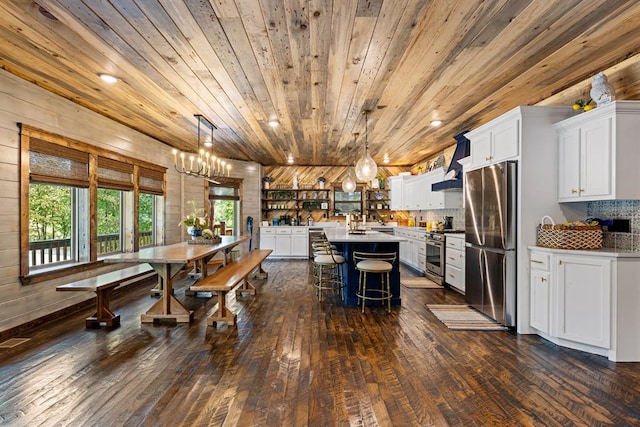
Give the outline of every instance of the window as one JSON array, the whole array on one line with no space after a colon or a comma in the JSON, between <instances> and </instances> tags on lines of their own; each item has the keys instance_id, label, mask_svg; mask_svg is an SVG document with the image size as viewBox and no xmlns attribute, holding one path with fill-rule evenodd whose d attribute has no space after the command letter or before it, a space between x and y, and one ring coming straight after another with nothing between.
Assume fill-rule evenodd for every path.
<instances>
[{"instance_id":1,"label":"window","mask_svg":"<svg viewBox=\"0 0 640 427\"><path fill-rule=\"evenodd\" d=\"M355 211L362 213L362 188L357 187L355 192L345 192L338 188L334 188L334 207L335 215L346 215Z\"/></svg>"},{"instance_id":2,"label":"window","mask_svg":"<svg viewBox=\"0 0 640 427\"><path fill-rule=\"evenodd\" d=\"M162 230L164 183L166 169L130 158L90 145L21 124L20 132L22 167L20 173L21 200L20 210L27 213L21 216L20 231L20 244L21 250L20 271L23 284L35 283L87 268L82 265L97 262L99 256L111 253L134 250L157 241L156 230ZM132 240L124 236L136 236Z\"/></svg>"},{"instance_id":3,"label":"window","mask_svg":"<svg viewBox=\"0 0 640 427\"><path fill-rule=\"evenodd\" d=\"M77 247L72 246L72 222L75 217L73 213L73 187L40 183L32 183L29 189L29 245L31 249L29 259L29 266L33 267L77 261Z\"/></svg>"},{"instance_id":4,"label":"window","mask_svg":"<svg viewBox=\"0 0 640 427\"><path fill-rule=\"evenodd\" d=\"M122 238L123 234L122 225L122 200L123 202L122 192L118 190L105 189L99 188L97 195L97 225L98 229L97 250L98 255L113 253L122 251L123 243Z\"/></svg>"},{"instance_id":5,"label":"window","mask_svg":"<svg viewBox=\"0 0 640 427\"><path fill-rule=\"evenodd\" d=\"M210 184L209 191L209 199L211 203L211 211L209 214L213 221L214 225L220 224L224 223L225 234L230 235L240 235L240 211L239 207L240 193L240 181L233 180L219 184Z\"/></svg>"},{"instance_id":6,"label":"window","mask_svg":"<svg viewBox=\"0 0 640 427\"><path fill-rule=\"evenodd\" d=\"M139 194L138 211L139 246L142 247L153 246L155 243L154 232L153 234L154 217L155 207L154 209L155 200L155 196L150 194L143 193Z\"/></svg>"}]
</instances>

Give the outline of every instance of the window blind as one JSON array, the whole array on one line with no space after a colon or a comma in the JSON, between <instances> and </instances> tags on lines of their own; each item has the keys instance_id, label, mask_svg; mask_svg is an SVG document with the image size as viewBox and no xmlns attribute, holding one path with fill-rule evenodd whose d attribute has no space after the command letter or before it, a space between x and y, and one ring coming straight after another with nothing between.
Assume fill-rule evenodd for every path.
<instances>
[{"instance_id":1,"label":"window blind","mask_svg":"<svg viewBox=\"0 0 640 427\"><path fill-rule=\"evenodd\" d=\"M52 144L40 139L30 138L29 153L30 181L42 183L68 185L80 187L89 187L89 155L87 153L57 144Z\"/></svg>"},{"instance_id":2,"label":"window blind","mask_svg":"<svg viewBox=\"0 0 640 427\"><path fill-rule=\"evenodd\" d=\"M133 166L134 165L99 156L98 159L98 185L100 188L104 188L127 191L133 191Z\"/></svg>"},{"instance_id":3,"label":"window blind","mask_svg":"<svg viewBox=\"0 0 640 427\"><path fill-rule=\"evenodd\" d=\"M149 169L141 167L139 167L138 172L138 180L139 188L140 192L157 195L164 195L164 173L159 171Z\"/></svg>"}]
</instances>

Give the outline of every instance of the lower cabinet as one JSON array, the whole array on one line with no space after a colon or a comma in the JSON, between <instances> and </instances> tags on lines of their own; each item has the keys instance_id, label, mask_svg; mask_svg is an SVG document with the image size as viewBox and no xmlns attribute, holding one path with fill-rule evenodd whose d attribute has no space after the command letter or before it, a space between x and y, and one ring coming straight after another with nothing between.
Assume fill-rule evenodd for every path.
<instances>
[{"instance_id":1,"label":"lower cabinet","mask_svg":"<svg viewBox=\"0 0 640 427\"><path fill-rule=\"evenodd\" d=\"M637 285L637 279L640 275L640 254L588 253L584 252L538 248L530 249L529 267L530 287L530 326L536 329L540 335L559 345L605 356L614 361L640 361L640 336L637 332L640 316L637 306L640 301L640 289Z\"/></svg>"},{"instance_id":2,"label":"lower cabinet","mask_svg":"<svg viewBox=\"0 0 640 427\"><path fill-rule=\"evenodd\" d=\"M611 260L564 255L555 257L557 269L557 336L569 340L600 347L608 348L610 344L610 331L611 301L610 297L611 289Z\"/></svg>"},{"instance_id":3,"label":"lower cabinet","mask_svg":"<svg viewBox=\"0 0 640 427\"><path fill-rule=\"evenodd\" d=\"M292 256L305 258L309 258L309 249L308 230L305 228L293 228L291 238L291 248L290 252Z\"/></svg>"},{"instance_id":4,"label":"lower cabinet","mask_svg":"<svg viewBox=\"0 0 640 427\"><path fill-rule=\"evenodd\" d=\"M551 303L549 261L550 255L545 253L535 252L532 251L530 258L530 325L537 330L546 334L550 334Z\"/></svg>"},{"instance_id":5,"label":"lower cabinet","mask_svg":"<svg viewBox=\"0 0 640 427\"><path fill-rule=\"evenodd\" d=\"M308 258L308 227L290 227L264 227L260 229L260 249L270 249L273 251L270 257L275 258Z\"/></svg>"},{"instance_id":6,"label":"lower cabinet","mask_svg":"<svg viewBox=\"0 0 640 427\"><path fill-rule=\"evenodd\" d=\"M463 293L465 292L465 261L464 238L463 234L449 234L445 236L445 268L444 279L447 284L459 291Z\"/></svg>"},{"instance_id":7,"label":"lower cabinet","mask_svg":"<svg viewBox=\"0 0 640 427\"><path fill-rule=\"evenodd\" d=\"M399 255L398 255L400 262L422 272L424 272L426 268L426 231L414 230L403 228L396 228L394 231L394 235L398 237L402 237L408 240L399 243Z\"/></svg>"}]
</instances>

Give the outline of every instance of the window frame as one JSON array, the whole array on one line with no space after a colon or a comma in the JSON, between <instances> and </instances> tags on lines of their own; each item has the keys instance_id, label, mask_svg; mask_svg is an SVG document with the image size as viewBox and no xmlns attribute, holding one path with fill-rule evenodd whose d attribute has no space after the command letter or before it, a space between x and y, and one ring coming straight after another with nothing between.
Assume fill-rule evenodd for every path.
<instances>
[{"instance_id":1,"label":"window frame","mask_svg":"<svg viewBox=\"0 0 640 427\"><path fill-rule=\"evenodd\" d=\"M242 213L242 186L243 180L236 178L225 178L218 183L206 182L207 183L205 191L209 205L209 210L208 214L211 228L213 226L214 216L214 204L216 200L223 201L233 201L235 206L234 213L234 221L233 236L240 236L242 231L242 226L241 219L243 218ZM215 194L215 188L233 188L236 190L234 195L219 195Z\"/></svg>"},{"instance_id":2,"label":"window frame","mask_svg":"<svg viewBox=\"0 0 640 427\"><path fill-rule=\"evenodd\" d=\"M133 238L131 242L127 241L123 244L123 251L135 251L139 250L138 209L138 195L140 191L144 192L151 191L158 195L163 204L166 193L166 167L153 164L126 156L80 141L49 132L23 123L18 123L20 134L20 207L22 214L20 218L20 278L23 285L33 284L79 272L89 270L103 265L97 254L97 189L111 186L126 187L127 191L123 192L127 211L123 214L125 225L128 229L122 233L132 232ZM38 269L29 268L29 188L31 181L30 165L31 139L38 140L38 144L50 145L49 149L74 150L84 153L88 156L88 181L86 202L89 206L78 206L85 203L80 196L72 202L76 207L76 218L72 218L73 226L71 233L72 244L82 244L83 235L87 236L88 250L85 255L80 254L77 261L73 265ZM100 178L98 168L101 157L108 168L118 171L131 171L131 185L120 179L112 180ZM155 188L140 190L140 169L160 180L155 181ZM51 183L71 186L76 191L81 188L70 184L76 183L61 177L54 177ZM154 221L163 222L164 207L158 206L158 214L154 215ZM163 229L163 225L156 222L154 226L154 233ZM35 182L46 182L41 180L36 177ZM155 241L162 241L161 237Z\"/></svg>"},{"instance_id":3,"label":"window frame","mask_svg":"<svg viewBox=\"0 0 640 427\"><path fill-rule=\"evenodd\" d=\"M357 203L357 201L343 201L337 200L336 193L343 193L348 194L349 192L343 191L341 187L333 186L333 198L334 216L345 216L351 213L353 211L347 212L341 210L339 214L335 214L335 208L341 204L346 204ZM354 193L359 192L360 194L360 198L359 202L360 206L360 212L361 214L365 211L363 210L364 206L364 198L365 186L363 185L357 184Z\"/></svg>"}]
</instances>

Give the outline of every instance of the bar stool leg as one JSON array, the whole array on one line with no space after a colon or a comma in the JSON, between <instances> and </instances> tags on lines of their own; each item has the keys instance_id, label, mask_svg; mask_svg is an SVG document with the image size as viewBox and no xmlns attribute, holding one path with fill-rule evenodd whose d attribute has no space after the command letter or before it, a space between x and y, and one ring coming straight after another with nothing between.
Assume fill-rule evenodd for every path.
<instances>
[{"instance_id":1,"label":"bar stool leg","mask_svg":"<svg viewBox=\"0 0 640 427\"><path fill-rule=\"evenodd\" d=\"M386 275L386 293L388 306L387 311L389 314L391 311L391 294L390 289L389 272L387 272Z\"/></svg>"},{"instance_id":2,"label":"bar stool leg","mask_svg":"<svg viewBox=\"0 0 640 427\"><path fill-rule=\"evenodd\" d=\"M362 313L366 312L365 311L366 300L367 282L367 271L363 272L363 277L362 296Z\"/></svg>"}]
</instances>

